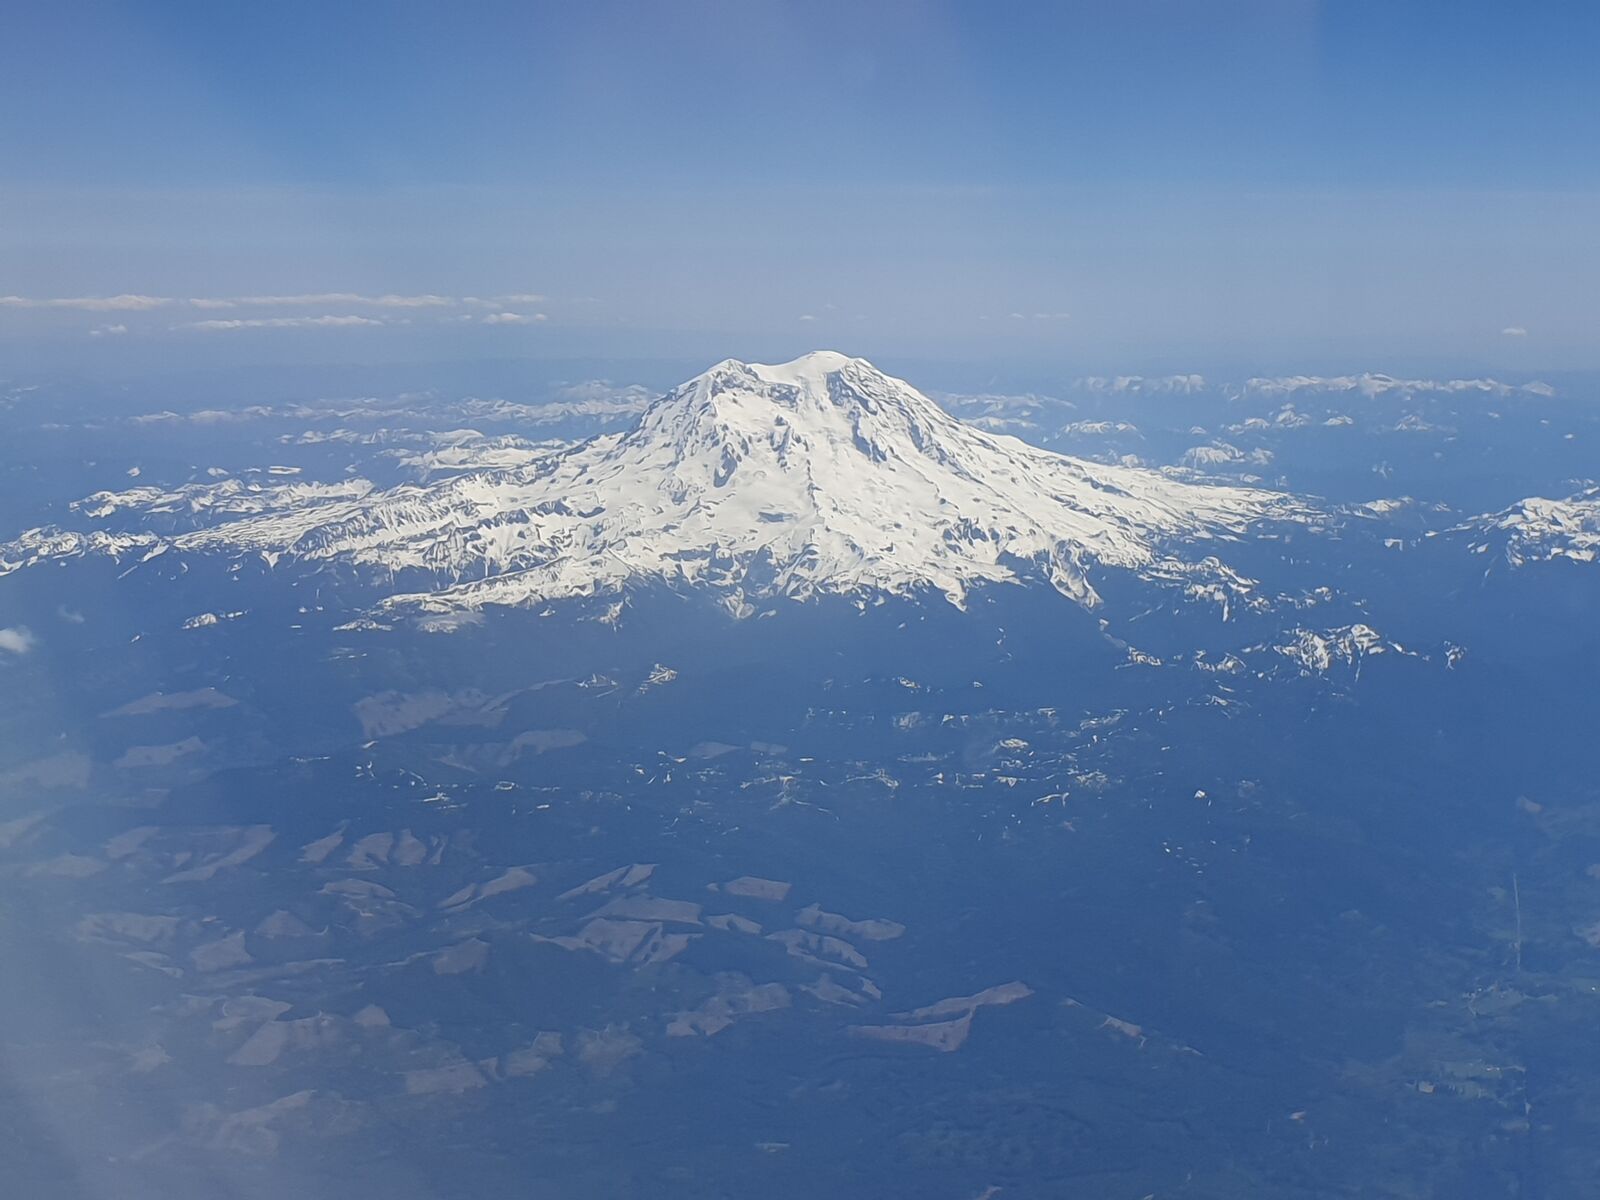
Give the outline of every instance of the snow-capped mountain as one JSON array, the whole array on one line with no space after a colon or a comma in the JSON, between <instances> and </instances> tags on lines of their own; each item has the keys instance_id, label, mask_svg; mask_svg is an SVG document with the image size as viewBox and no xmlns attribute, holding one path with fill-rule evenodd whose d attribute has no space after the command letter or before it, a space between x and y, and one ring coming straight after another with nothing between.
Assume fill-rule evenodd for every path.
<instances>
[{"instance_id":1,"label":"snow-capped mountain","mask_svg":"<svg viewBox=\"0 0 1600 1200\"><path fill-rule=\"evenodd\" d=\"M1217 558L1220 545L1262 520L1304 517L1307 507L1277 492L1186 483L1152 470L1098 464L1049 452L966 425L909 385L841 353L817 352L778 366L723 361L654 402L629 431L595 438L506 469L478 471L437 483L371 491L358 480L327 488L265 488L221 505L199 494L101 496L78 510L90 516L126 509L191 513L196 527L157 537L124 526L118 535L141 553L258 552L269 561L346 564L395 582L390 604L444 611L612 594L641 582L711 589L739 614L761 597L939 593L960 606L975 585L1042 580L1085 607L1100 602L1091 577L1101 569L1129 570L1209 596L1246 594L1251 584ZM46 528L0 549L0 571L71 548L93 553L89 540Z\"/></svg>"}]
</instances>

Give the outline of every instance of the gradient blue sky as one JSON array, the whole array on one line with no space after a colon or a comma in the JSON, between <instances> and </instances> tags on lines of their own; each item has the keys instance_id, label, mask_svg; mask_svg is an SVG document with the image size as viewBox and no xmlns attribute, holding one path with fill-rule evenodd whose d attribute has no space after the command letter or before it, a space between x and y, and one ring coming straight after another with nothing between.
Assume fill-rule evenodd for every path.
<instances>
[{"instance_id":1,"label":"gradient blue sky","mask_svg":"<svg viewBox=\"0 0 1600 1200\"><path fill-rule=\"evenodd\" d=\"M1518 368L1600 366L1600 99L1600 5L1204 0L1031 3L75 3L14 7L0 46L0 362L13 369L56 364L596 354L767 357L822 344L862 353L1053 361L1104 370L1226 362L1374 367L1430 361Z\"/></svg>"}]
</instances>

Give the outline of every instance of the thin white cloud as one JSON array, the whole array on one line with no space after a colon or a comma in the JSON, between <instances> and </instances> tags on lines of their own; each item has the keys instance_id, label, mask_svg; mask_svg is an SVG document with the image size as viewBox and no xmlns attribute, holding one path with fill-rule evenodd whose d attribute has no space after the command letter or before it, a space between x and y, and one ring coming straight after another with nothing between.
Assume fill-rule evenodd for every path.
<instances>
[{"instance_id":1,"label":"thin white cloud","mask_svg":"<svg viewBox=\"0 0 1600 1200\"><path fill-rule=\"evenodd\" d=\"M386 325L385 321L354 315L324 315L312 317L212 319L182 324L173 328L206 331L229 331L245 329L284 329L307 328L367 327Z\"/></svg>"},{"instance_id":2,"label":"thin white cloud","mask_svg":"<svg viewBox=\"0 0 1600 1200\"><path fill-rule=\"evenodd\" d=\"M1526 328L1519 326L1509 326L1501 330L1502 335L1519 338L1526 337L1528 333Z\"/></svg>"},{"instance_id":3,"label":"thin white cloud","mask_svg":"<svg viewBox=\"0 0 1600 1200\"><path fill-rule=\"evenodd\" d=\"M409 308L448 307L458 303L454 298L431 294L408 295L388 294L371 296L355 293L328 292L284 295L255 295L208 301L190 301L200 307L296 307L340 304L386 308Z\"/></svg>"},{"instance_id":4,"label":"thin white cloud","mask_svg":"<svg viewBox=\"0 0 1600 1200\"><path fill-rule=\"evenodd\" d=\"M432 294L403 295L399 294L385 294L377 296L358 298L354 303L382 308L409 309L450 307L459 303L455 298Z\"/></svg>"},{"instance_id":5,"label":"thin white cloud","mask_svg":"<svg viewBox=\"0 0 1600 1200\"><path fill-rule=\"evenodd\" d=\"M128 327L124 324L119 323L99 326L89 330L89 336L97 338L121 335L128 333Z\"/></svg>"},{"instance_id":6,"label":"thin white cloud","mask_svg":"<svg viewBox=\"0 0 1600 1200\"><path fill-rule=\"evenodd\" d=\"M546 321L547 317L542 312L529 315L506 311L488 314L482 318L482 323L492 325L520 325Z\"/></svg>"},{"instance_id":7,"label":"thin white cloud","mask_svg":"<svg viewBox=\"0 0 1600 1200\"><path fill-rule=\"evenodd\" d=\"M461 298L460 303L469 306L481 308L500 309L517 306L542 304L549 298L545 295L532 293L513 293L491 297L467 296Z\"/></svg>"},{"instance_id":8,"label":"thin white cloud","mask_svg":"<svg viewBox=\"0 0 1600 1200\"><path fill-rule=\"evenodd\" d=\"M143 311L167 306L175 302L171 298L132 294L121 294L107 297L34 298L11 295L0 297L0 307L30 309L71 309L96 312Z\"/></svg>"},{"instance_id":9,"label":"thin white cloud","mask_svg":"<svg viewBox=\"0 0 1600 1200\"><path fill-rule=\"evenodd\" d=\"M0 650L18 655L25 655L35 647L36 639L26 626L14 626L0 629Z\"/></svg>"},{"instance_id":10,"label":"thin white cloud","mask_svg":"<svg viewBox=\"0 0 1600 1200\"><path fill-rule=\"evenodd\" d=\"M339 306L406 310L448 308L462 306L502 311L544 303L548 298L543 294L515 293L483 298L474 296L458 297L427 293L405 294L397 293L317 292L288 294L261 294L179 298L128 293L101 297L30 297L14 295L0 296L0 308L25 309L69 309L92 312L136 312L181 305L203 310L226 310L240 308L283 308Z\"/></svg>"},{"instance_id":11,"label":"thin white cloud","mask_svg":"<svg viewBox=\"0 0 1600 1200\"><path fill-rule=\"evenodd\" d=\"M801 314L798 319L803 322L814 322L817 318L812 314Z\"/></svg>"}]
</instances>

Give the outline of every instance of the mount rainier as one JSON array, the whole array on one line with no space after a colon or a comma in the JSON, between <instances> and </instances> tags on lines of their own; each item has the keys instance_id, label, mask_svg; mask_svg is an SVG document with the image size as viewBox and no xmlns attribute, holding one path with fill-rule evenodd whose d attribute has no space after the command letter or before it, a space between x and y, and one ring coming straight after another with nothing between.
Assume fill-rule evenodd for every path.
<instances>
[{"instance_id":1,"label":"mount rainier","mask_svg":"<svg viewBox=\"0 0 1600 1200\"><path fill-rule=\"evenodd\" d=\"M95 552L137 557L260 554L268 563L348 566L389 586L385 606L446 612L616 594L641 583L712 590L735 614L748 615L759 598L941 594L960 607L975 586L1043 581L1085 608L1101 603L1092 579L1101 570L1125 570L1202 596L1247 596L1252 584L1217 554L1262 521L1305 519L1313 511L1297 499L1262 489L1194 484L1150 469L1097 463L1053 453L963 423L911 386L854 357L816 351L780 366L725 360L654 401L631 429L542 454L520 465L380 491L360 479L333 485L196 484L171 494L149 489L99 495L76 506L84 515L120 518L123 525L85 532L36 529L0 550L0 574L37 560Z\"/></svg>"}]
</instances>

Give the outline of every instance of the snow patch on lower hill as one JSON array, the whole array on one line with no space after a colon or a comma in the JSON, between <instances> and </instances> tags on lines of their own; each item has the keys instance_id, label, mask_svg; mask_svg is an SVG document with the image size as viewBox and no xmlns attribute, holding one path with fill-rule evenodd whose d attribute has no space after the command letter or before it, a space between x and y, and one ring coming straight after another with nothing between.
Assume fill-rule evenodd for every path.
<instances>
[{"instance_id":1,"label":"snow patch on lower hill","mask_svg":"<svg viewBox=\"0 0 1600 1200\"><path fill-rule=\"evenodd\" d=\"M194 519L238 517L341 500L359 500L372 492L374 486L365 479L353 479L332 483L309 483L265 484L231 477L220 483L208 484L194 483L170 490L152 486L139 487L118 492L100 491L73 503L72 508L92 518L107 518L122 509L145 514L174 514ZM281 468L268 468L277 473Z\"/></svg>"},{"instance_id":2,"label":"snow patch on lower hill","mask_svg":"<svg viewBox=\"0 0 1600 1200\"><path fill-rule=\"evenodd\" d=\"M1242 465L1251 466L1269 466L1274 459L1271 451L1261 448L1247 452L1226 442L1216 442L1209 445L1194 447L1184 453L1180 461L1184 466L1196 469L1204 469Z\"/></svg>"},{"instance_id":3,"label":"snow patch on lower hill","mask_svg":"<svg viewBox=\"0 0 1600 1200\"><path fill-rule=\"evenodd\" d=\"M1498 544L1507 560L1513 567L1532 562L1564 559L1592 563L1600 560L1600 486L1563 499L1528 497L1498 513L1480 516L1455 528L1452 532L1466 532L1475 536L1470 548L1475 552L1485 553Z\"/></svg>"},{"instance_id":4,"label":"snow patch on lower hill","mask_svg":"<svg viewBox=\"0 0 1600 1200\"><path fill-rule=\"evenodd\" d=\"M218 625L224 621L236 620L247 615L246 610L238 610L223 613L209 612L200 613L184 620L181 625L182 630L192 630L212 627Z\"/></svg>"},{"instance_id":5,"label":"snow patch on lower hill","mask_svg":"<svg viewBox=\"0 0 1600 1200\"><path fill-rule=\"evenodd\" d=\"M0 577L23 568L54 560L91 556L101 556L119 560L132 556L153 557L168 548L165 540L153 534L144 532L122 533L99 530L81 532L48 527L26 530L15 539L0 546Z\"/></svg>"},{"instance_id":6,"label":"snow patch on lower hill","mask_svg":"<svg viewBox=\"0 0 1600 1200\"><path fill-rule=\"evenodd\" d=\"M1294 663L1303 675L1323 675L1341 667L1355 670L1358 674L1364 660L1386 654L1419 657L1416 653L1395 642L1386 640L1378 631L1367 625L1357 623L1339 628L1321 631L1298 629L1291 631L1287 641L1274 644L1269 648Z\"/></svg>"},{"instance_id":7,"label":"snow patch on lower hill","mask_svg":"<svg viewBox=\"0 0 1600 1200\"><path fill-rule=\"evenodd\" d=\"M1227 564L1227 547L1263 521L1314 521L1316 513L1300 500L1263 489L1193 483L1140 467L1101 464L1059 455L964 424L910 386L857 359L821 351L776 367L726 360L659 399L627 433L607 435L508 466L379 491L363 480L261 486L226 483L102 494L78 506L82 516L175 514L191 527L160 537L142 529L116 536L145 541L97 545L88 536L38 529L0 550L0 572L53 556L170 548L182 554L256 554L269 563L342 564L379 580L405 580L387 604L443 614L619 593L638 584L712 591L735 613L754 612L757 598L939 594L960 607L974 586L1042 581L1086 608L1101 603L1091 576L1113 568L1206 595L1247 596L1252 582Z\"/></svg>"},{"instance_id":8,"label":"snow patch on lower hill","mask_svg":"<svg viewBox=\"0 0 1600 1200\"><path fill-rule=\"evenodd\" d=\"M486 436L473 429L448 431L431 435L432 448L414 452L391 452L400 465L410 468L424 478L489 469L504 469L528 466L572 443L555 440L534 441L510 434Z\"/></svg>"}]
</instances>

